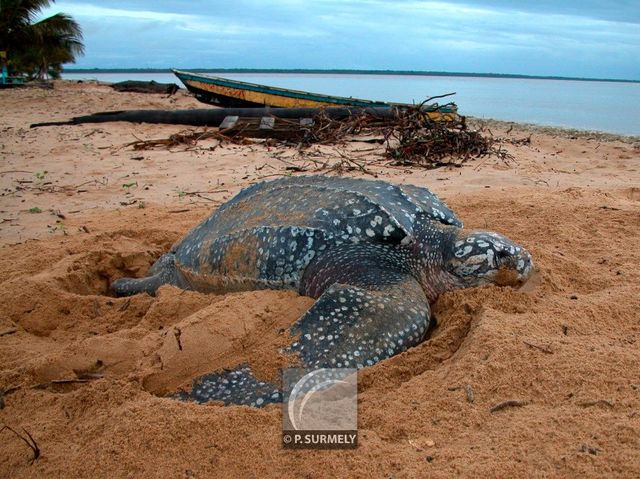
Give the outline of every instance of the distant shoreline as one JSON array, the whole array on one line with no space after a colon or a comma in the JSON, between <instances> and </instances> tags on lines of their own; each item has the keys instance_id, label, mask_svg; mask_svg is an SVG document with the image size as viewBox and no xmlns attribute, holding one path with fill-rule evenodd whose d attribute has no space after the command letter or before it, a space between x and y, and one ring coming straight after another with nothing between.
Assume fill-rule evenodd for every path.
<instances>
[{"instance_id":1,"label":"distant shoreline","mask_svg":"<svg viewBox=\"0 0 640 479\"><path fill-rule=\"evenodd\" d=\"M261 73L310 74L339 74L380 75L427 76L442 77L458 77L481 78L514 79L561 80L568 81L603 82L630 83L640 83L640 80L573 77L535 75L507 74L450 72L395 70L361 70L339 69L256 69L244 68L222 69L180 68L184 70L199 73ZM159 69L143 68L65 68L64 72L75 74L94 73L98 74L119 73L172 73L171 69L165 68Z\"/></svg>"}]
</instances>

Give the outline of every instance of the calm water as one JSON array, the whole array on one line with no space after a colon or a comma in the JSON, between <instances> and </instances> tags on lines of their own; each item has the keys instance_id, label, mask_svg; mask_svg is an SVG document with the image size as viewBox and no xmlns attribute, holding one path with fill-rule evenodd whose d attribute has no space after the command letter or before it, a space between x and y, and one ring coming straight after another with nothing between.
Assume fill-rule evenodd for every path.
<instances>
[{"instance_id":1,"label":"calm water","mask_svg":"<svg viewBox=\"0 0 640 479\"><path fill-rule=\"evenodd\" d=\"M640 83L597 82L557 80L514 79L409 76L391 75L283 74L269 74L253 73L233 74L225 73L220 76L251 82L328 94L397 102L419 102L428 97L453 92L457 94L451 98L457 103L461 114L478 117L599 131L630 135L640 135ZM122 74L99 73L95 74L65 74L64 79L95 79L108 82L139 80L180 83L173 74L126 73Z\"/></svg>"}]
</instances>

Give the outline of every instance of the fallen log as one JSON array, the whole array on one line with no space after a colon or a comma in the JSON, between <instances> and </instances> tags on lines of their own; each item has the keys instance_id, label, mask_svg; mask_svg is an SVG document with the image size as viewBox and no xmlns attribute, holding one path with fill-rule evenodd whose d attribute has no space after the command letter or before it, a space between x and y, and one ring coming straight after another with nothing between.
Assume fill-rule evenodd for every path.
<instances>
[{"instance_id":1,"label":"fallen log","mask_svg":"<svg viewBox=\"0 0 640 479\"><path fill-rule=\"evenodd\" d=\"M71 125L87 123L99 123L120 121L140 123L175 124L193 126L201 126L218 127L226 117L231 116L259 118L271 116L279 118L295 119L304 118L313 118L321 112L333 120L340 120L355 116L366 114L378 119L392 121L397 117L399 109L395 107L348 108L344 107L334 108L267 108L233 108L174 110L137 110L102 112L84 116L74 117L70 120L66 121L45 122L32 124L31 128L38 127L60 125Z\"/></svg>"},{"instance_id":2,"label":"fallen log","mask_svg":"<svg viewBox=\"0 0 640 479\"><path fill-rule=\"evenodd\" d=\"M160 83L153 81L136 81L128 80L126 81L110 84L111 88L119 92L132 92L139 93L162 94L167 94L171 95L179 90L179 86L174 83Z\"/></svg>"}]
</instances>

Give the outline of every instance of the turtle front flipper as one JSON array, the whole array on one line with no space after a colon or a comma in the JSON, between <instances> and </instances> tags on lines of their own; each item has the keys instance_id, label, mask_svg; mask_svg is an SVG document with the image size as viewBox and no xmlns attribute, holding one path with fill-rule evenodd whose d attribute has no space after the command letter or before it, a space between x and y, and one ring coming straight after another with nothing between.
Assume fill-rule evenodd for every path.
<instances>
[{"instance_id":1,"label":"turtle front flipper","mask_svg":"<svg viewBox=\"0 0 640 479\"><path fill-rule=\"evenodd\" d=\"M297 339L283 351L299 357L299 367L319 369L324 368L363 368L399 353L421 342L428 328L430 316L429 304L419 283L410 275L381 269L370 269L365 273L353 276L352 284L335 283L324 291L313 306L291 326L290 333ZM204 375L195 379L191 391L178 394L178 398L197 402L220 401L224 403L259 407L282 401L281 385L256 378L248 365L244 364L234 369ZM376 284L371 284L374 277Z\"/></svg>"},{"instance_id":2,"label":"turtle front flipper","mask_svg":"<svg viewBox=\"0 0 640 479\"><path fill-rule=\"evenodd\" d=\"M305 367L322 368L360 368L372 365L420 343L427 332L430 319L429 303L420 285L412 276L382 269L363 273L360 281L356 277L348 284L336 283L326 289L309 311L291 327L291 334L299 338L287 350L298 354ZM376 284L372 284L372 278L376 278Z\"/></svg>"}]
</instances>

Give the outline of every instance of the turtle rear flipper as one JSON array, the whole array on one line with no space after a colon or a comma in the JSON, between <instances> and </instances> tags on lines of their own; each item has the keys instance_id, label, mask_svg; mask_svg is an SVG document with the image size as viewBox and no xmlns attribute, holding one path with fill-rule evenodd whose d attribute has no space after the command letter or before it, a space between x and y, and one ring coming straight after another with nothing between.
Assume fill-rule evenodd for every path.
<instances>
[{"instance_id":1,"label":"turtle rear flipper","mask_svg":"<svg viewBox=\"0 0 640 479\"><path fill-rule=\"evenodd\" d=\"M178 286L184 289L189 289L188 286L181 276L177 269L175 262L175 255L172 253L167 253L160 257L151 267L148 272L149 276L141 278L120 278L114 281L111 285L111 290L117 297L128 296L140 293L147 293L154 296L158 288L165 284L170 284Z\"/></svg>"},{"instance_id":2,"label":"turtle rear flipper","mask_svg":"<svg viewBox=\"0 0 640 479\"><path fill-rule=\"evenodd\" d=\"M253 374L248 365L244 364L233 370L227 370L203 375L194 380L191 391L179 394L179 399L191 400L201 403L212 401L221 401L227 404L245 405L259 407L269 404L282 401L279 385L257 379Z\"/></svg>"}]
</instances>

